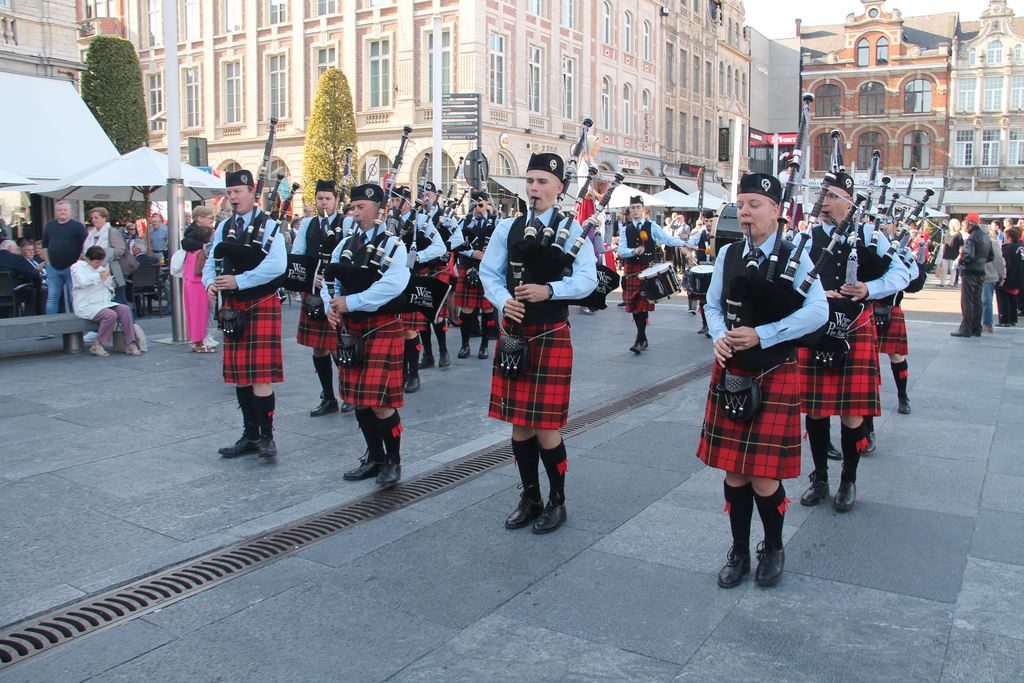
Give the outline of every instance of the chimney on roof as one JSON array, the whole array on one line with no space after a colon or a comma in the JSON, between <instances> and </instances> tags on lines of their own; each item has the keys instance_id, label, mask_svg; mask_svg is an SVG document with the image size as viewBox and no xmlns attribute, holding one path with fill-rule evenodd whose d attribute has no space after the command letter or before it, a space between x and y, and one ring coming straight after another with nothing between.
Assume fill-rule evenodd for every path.
<instances>
[{"instance_id":1,"label":"chimney on roof","mask_svg":"<svg viewBox=\"0 0 1024 683\"><path fill-rule=\"evenodd\" d=\"M795 22L795 37L800 38L801 34L802 19L796 17Z\"/></svg>"}]
</instances>

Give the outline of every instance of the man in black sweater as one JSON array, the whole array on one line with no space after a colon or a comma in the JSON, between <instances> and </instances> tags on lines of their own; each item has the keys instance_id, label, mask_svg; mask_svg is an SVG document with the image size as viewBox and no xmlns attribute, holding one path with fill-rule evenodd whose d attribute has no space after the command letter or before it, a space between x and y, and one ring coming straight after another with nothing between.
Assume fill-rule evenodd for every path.
<instances>
[{"instance_id":1,"label":"man in black sweater","mask_svg":"<svg viewBox=\"0 0 1024 683\"><path fill-rule=\"evenodd\" d=\"M981 222L978 213L969 213L965 219L965 223L968 234L960 259L961 283L961 299L962 321L958 330L950 334L955 337L980 337L982 333L982 292L985 275L985 264L995 259L991 239L980 227Z\"/></svg>"},{"instance_id":2,"label":"man in black sweater","mask_svg":"<svg viewBox=\"0 0 1024 683\"><path fill-rule=\"evenodd\" d=\"M80 258L87 235L87 231L84 224L71 218L71 205L65 201L58 201L55 205L55 219L48 222L44 228L42 245L45 251L48 292L45 314L50 315L59 313L62 292L65 294L65 310L72 313L71 298L71 282L70 267Z\"/></svg>"},{"instance_id":3,"label":"man in black sweater","mask_svg":"<svg viewBox=\"0 0 1024 683\"><path fill-rule=\"evenodd\" d=\"M11 273L12 285L15 289L16 302L20 305L24 304L29 315L36 314L38 296L42 283L42 276L39 270L30 264L29 260L20 254L17 244L11 240L0 241L0 271L5 271ZM16 289L24 284L32 286Z\"/></svg>"}]
</instances>

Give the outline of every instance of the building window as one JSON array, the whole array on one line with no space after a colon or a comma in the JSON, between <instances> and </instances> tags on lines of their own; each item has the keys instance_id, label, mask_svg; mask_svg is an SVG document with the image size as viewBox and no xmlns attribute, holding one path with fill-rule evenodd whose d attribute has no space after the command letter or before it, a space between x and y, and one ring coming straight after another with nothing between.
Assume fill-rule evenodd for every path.
<instances>
[{"instance_id":1,"label":"building window","mask_svg":"<svg viewBox=\"0 0 1024 683\"><path fill-rule=\"evenodd\" d=\"M324 47L316 49L316 57L317 79L329 68L335 68L337 64L337 53L335 47Z\"/></svg>"},{"instance_id":2,"label":"building window","mask_svg":"<svg viewBox=\"0 0 1024 683\"><path fill-rule=\"evenodd\" d=\"M575 24L575 4L576 0L563 0L562 6L563 12L562 10L561 26L568 28L574 28Z\"/></svg>"},{"instance_id":3,"label":"building window","mask_svg":"<svg viewBox=\"0 0 1024 683\"><path fill-rule=\"evenodd\" d=\"M185 39L191 41L201 38L201 17L199 0L185 0L184 9L184 27Z\"/></svg>"},{"instance_id":4,"label":"building window","mask_svg":"<svg viewBox=\"0 0 1024 683\"><path fill-rule=\"evenodd\" d=\"M727 93L726 88L724 63L719 62L719 97L724 97Z\"/></svg>"},{"instance_id":5,"label":"building window","mask_svg":"<svg viewBox=\"0 0 1024 683\"><path fill-rule=\"evenodd\" d=\"M730 65L727 70L727 94L731 95L734 98L736 98L736 89L734 85L733 73Z\"/></svg>"},{"instance_id":6,"label":"building window","mask_svg":"<svg viewBox=\"0 0 1024 683\"><path fill-rule=\"evenodd\" d=\"M981 166L986 167L994 167L999 165L1000 148L1000 130L983 130L982 135Z\"/></svg>"},{"instance_id":7,"label":"building window","mask_svg":"<svg viewBox=\"0 0 1024 683\"><path fill-rule=\"evenodd\" d=\"M1009 152L1008 165L1024 165L1024 130L1009 130Z\"/></svg>"},{"instance_id":8,"label":"building window","mask_svg":"<svg viewBox=\"0 0 1024 683\"><path fill-rule=\"evenodd\" d=\"M442 79L442 96L450 95L451 88L451 30L443 30L441 43ZM434 41L433 30L427 33L428 85L427 101L433 103L434 73L433 59Z\"/></svg>"},{"instance_id":9,"label":"building window","mask_svg":"<svg viewBox=\"0 0 1024 683\"><path fill-rule=\"evenodd\" d=\"M86 19L109 17L109 0L85 0L84 5L84 13ZM0 0L0 7L10 9L11 5L10 0Z\"/></svg>"},{"instance_id":10,"label":"building window","mask_svg":"<svg viewBox=\"0 0 1024 683\"><path fill-rule=\"evenodd\" d=\"M930 136L925 131L912 131L904 136L903 143L903 168L908 169L915 167L922 170L930 168Z\"/></svg>"},{"instance_id":11,"label":"building window","mask_svg":"<svg viewBox=\"0 0 1024 683\"><path fill-rule=\"evenodd\" d=\"M270 25L285 23L287 20L287 4L288 0L269 0L269 15L268 17Z\"/></svg>"},{"instance_id":12,"label":"building window","mask_svg":"<svg viewBox=\"0 0 1024 683\"><path fill-rule=\"evenodd\" d=\"M710 97L713 95L713 67L711 62L705 62L705 96Z\"/></svg>"},{"instance_id":13,"label":"building window","mask_svg":"<svg viewBox=\"0 0 1024 683\"><path fill-rule=\"evenodd\" d=\"M268 59L268 73L269 113L270 117L281 119L288 117L287 74L287 55L271 55Z\"/></svg>"},{"instance_id":14,"label":"building window","mask_svg":"<svg viewBox=\"0 0 1024 683\"><path fill-rule=\"evenodd\" d=\"M642 33L641 37L642 45L642 56L645 61L650 61L652 56L651 49L652 44L651 31L651 24L645 20L642 24Z\"/></svg>"},{"instance_id":15,"label":"building window","mask_svg":"<svg viewBox=\"0 0 1024 683\"><path fill-rule=\"evenodd\" d=\"M876 43L876 65L887 65L889 61L889 43L886 37L881 37Z\"/></svg>"},{"instance_id":16,"label":"building window","mask_svg":"<svg viewBox=\"0 0 1024 683\"><path fill-rule=\"evenodd\" d=\"M685 155L687 152L687 140L686 117L681 111L679 119L679 129L678 150Z\"/></svg>"},{"instance_id":17,"label":"building window","mask_svg":"<svg viewBox=\"0 0 1024 683\"><path fill-rule=\"evenodd\" d=\"M840 91L838 86L834 84L824 84L815 91L815 115L818 117L835 117L840 115Z\"/></svg>"},{"instance_id":18,"label":"building window","mask_svg":"<svg viewBox=\"0 0 1024 683\"><path fill-rule=\"evenodd\" d=\"M864 115L880 115L884 114L885 108L885 89L881 82L870 82L862 85L859 91L859 114Z\"/></svg>"},{"instance_id":19,"label":"building window","mask_svg":"<svg viewBox=\"0 0 1024 683\"><path fill-rule=\"evenodd\" d=\"M670 43L666 43L665 52L665 61L666 59L665 72L666 82L671 84L675 82L674 75L674 62L675 46Z\"/></svg>"},{"instance_id":20,"label":"building window","mask_svg":"<svg viewBox=\"0 0 1024 683\"><path fill-rule=\"evenodd\" d=\"M972 48L968 52L968 63L972 66L976 65L977 59L977 54L976 49Z\"/></svg>"},{"instance_id":21,"label":"building window","mask_svg":"<svg viewBox=\"0 0 1024 683\"><path fill-rule=\"evenodd\" d=\"M499 175L507 177L513 175L512 163L505 154L499 153L496 156Z\"/></svg>"},{"instance_id":22,"label":"building window","mask_svg":"<svg viewBox=\"0 0 1024 683\"><path fill-rule=\"evenodd\" d=\"M370 93L370 108L381 108L390 106L391 87L390 44L390 39L370 40L369 47Z\"/></svg>"},{"instance_id":23,"label":"building window","mask_svg":"<svg viewBox=\"0 0 1024 683\"><path fill-rule=\"evenodd\" d=\"M563 118L571 120L575 119L575 77L576 67L575 62L572 58L562 57L562 80L563 102Z\"/></svg>"},{"instance_id":24,"label":"building window","mask_svg":"<svg viewBox=\"0 0 1024 683\"><path fill-rule=\"evenodd\" d=\"M866 38L863 38L857 42L856 62L857 66L866 67L864 66L869 66L870 44Z\"/></svg>"},{"instance_id":25,"label":"building window","mask_svg":"<svg viewBox=\"0 0 1024 683\"><path fill-rule=\"evenodd\" d=\"M1003 63L1003 46L1000 40L996 40L990 43L986 51L986 65L997 65Z\"/></svg>"},{"instance_id":26,"label":"building window","mask_svg":"<svg viewBox=\"0 0 1024 683\"><path fill-rule=\"evenodd\" d=\"M815 171L830 171L831 167L833 144L830 134L826 132L815 136L814 143L812 151Z\"/></svg>"},{"instance_id":27,"label":"building window","mask_svg":"<svg viewBox=\"0 0 1024 683\"><path fill-rule=\"evenodd\" d=\"M605 45L613 46L612 8L609 2L603 2L601 11L602 41Z\"/></svg>"},{"instance_id":28,"label":"building window","mask_svg":"<svg viewBox=\"0 0 1024 683\"><path fill-rule=\"evenodd\" d=\"M164 105L163 78L161 73L152 73L147 76L147 105L149 120L149 129L152 131L159 131L163 130L165 126L164 115Z\"/></svg>"},{"instance_id":29,"label":"building window","mask_svg":"<svg viewBox=\"0 0 1024 683\"><path fill-rule=\"evenodd\" d=\"M748 102L747 101L747 77L744 71L742 75L741 98L744 103Z\"/></svg>"},{"instance_id":30,"label":"building window","mask_svg":"<svg viewBox=\"0 0 1024 683\"><path fill-rule=\"evenodd\" d=\"M528 70L528 104L530 112L539 113L542 111L542 98L541 94L542 86L542 53L540 48L531 46L528 51L529 55Z\"/></svg>"},{"instance_id":31,"label":"building window","mask_svg":"<svg viewBox=\"0 0 1024 683\"><path fill-rule=\"evenodd\" d=\"M701 66L700 59L694 54L693 61L693 82L692 84L694 93L699 95L701 90L700 80L701 82Z\"/></svg>"},{"instance_id":32,"label":"building window","mask_svg":"<svg viewBox=\"0 0 1024 683\"><path fill-rule=\"evenodd\" d=\"M974 161L975 131L973 130L960 130L956 131L956 139L955 162L957 166L972 166Z\"/></svg>"},{"instance_id":33,"label":"building window","mask_svg":"<svg viewBox=\"0 0 1024 683\"><path fill-rule=\"evenodd\" d=\"M541 0L528 0L527 7L527 12L536 16L541 16L542 12L542 4Z\"/></svg>"},{"instance_id":34,"label":"building window","mask_svg":"<svg viewBox=\"0 0 1024 683\"><path fill-rule=\"evenodd\" d=\"M329 14L333 14L337 12L337 0L317 0L317 16L324 16Z\"/></svg>"},{"instance_id":35,"label":"building window","mask_svg":"<svg viewBox=\"0 0 1024 683\"><path fill-rule=\"evenodd\" d=\"M224 124L240 124L242 120L242 87L241 62L235 61L224 63Z\"/></svg>"},{"instance_id":36,"label":"building window","mask_svg":"<svg viewBox=\"0 0 1024 683\"><path fill-rule=\"evenodd\" d=\"M1013 62L1016 64L1020 64L1024 59L1024 47L1018 44L1014 47L1013 52Z\"/></svg>"},{"instance_id":37,"label":"building window","mask_svg":"<svg viewBox=\"0 0 1024 683\"><path fill-rule=\"evenodd\" d=\"M634 52L633 31L633 19L632 14L627 10L623 15L623 51L629 53Z\"/></svg>"},{"instance_id":38,"label":"building window","mask_svg":"<svg viewBox=\"0 0 1024 683\"><path fill-rule=\"evenodd\" d=\"M876 132L866 132L859 136L857 145L857 169L869 169L871 166L872 156L874 151L882 152L884 149L883 140L881 134Z\"/></svg>"},{"instance_id":39,"label":"building window","mask_svg":"<svg viewBox=\"0 0 1024 683\"><path fill-rule=\"evenodd\" d=\"M674 113L672 109L665 109L665 128L664 141L665 149L669 151L674 150L674 142L673 138L674 132Z\"/></svg>"},{"instance_id":40,"label":"building window","mask_svg":"<svg viewBox=\"0 0 1024 683\"><path fill-rule=\"evenodd\" d=\"M1019 110L1024 109L1024 76L1013 76L1011 79L1011 89L1010 108L1014 110Z\"/></svg>"},{"instance_id":41,"label":"building window","mask_svg":"<svg viewBox=\"0 0 1024 683\"><path fill-rule=\"evenodd\" d=\"M624 135L633 135L633 93L629 84L623 86L622 131Z\"/></svg>"},{"instance_id":42,"label":"building window","mask_svg":"<svg viewBox=\"0 0 1024 683\"><path fill-rule=\"evenodd\" d=\"M923 79L916 79L909 82L906 87L904 113L930 113L932 109L932 86L931 82Z\"/></svg>"},{"instance_id":43,"label":"building window","mask_svg":"<svg viewBox=\"0 0 1024 683\"><path fill-rule=\"evenodd\" d=\"M693 150L692 154L696 156L701 156L700 141L700 122L698 117L694 116L692 118L692 133L691 138L693 146Z\"/></svg>"},{"instance_id":44,"label":"building window","mask_svg":"<svg viewBox=\"0 0 1024 683\"><path fill-rule=\"evenodd\" d=\"M957 84L957 112L972 112L976 111L976 95L977 81L973 78L961 78Z\"/></svg>"},{"instance_id":45,"label":"building window","mask_svg":"<svg viewBox=\"0 0 1024 683\"><path fill-rule=\"evenodd\" d=\"M996 77L988 77L984 78L983 111L1001 111L1003 103L1003 79L1000 75Z\"/></svg>"},{"instance_id":46,"label":"building window","mask_svg":"<svg viewBox=\"0 0 1024 683\"><path fill-rule=\"evenodd\" d=\"M225 33L229 33L241 31L242 27L242 9L241 0L223 0L223 29Z\"/></svg>"},{"instance_id":47,"label":"building window","mask_svg":"<svg viewBox=\"0 0 1024 683\"><path fill-rule=\"evenodd\" d=\"M715 155L713 151L714 149L712 145L712 128L710 120L704 119L704 145L705 155L708 157L712 157Z\"/></svg>"},{"instance_id":48,"label":"building window","mask_svg":"<svg viewBox=\"0 0 1024 683\"><path fill-rule=\"evenodd\" d=\"M184 108L183 125L184 129L198 128L201 124L201 103L200 72L198 67L191 67L183 70L184 99Z\"/></svg>"},{"instance_id":49,"label":"building window","mask_svg":"<svg viewBox=\"0 0 1024 683\"><path fill-rule=\"evenodd\" d=\"M149 0L148 11L148 46L152 48L163 45L163 30L162 7L162 0Z\"/></svg>"},{"instance_id":50,"label":"building window","mask_svg":"<svg viewBox=\"0 0 1024 683\"><path fill-rule=\"evenodd\" d=\"M688 81L688 56L686 50L680 50L679 75L680 79L679 82L680 86L684 88L687 87Z\"/></svg>"},{"instance_id":51,"label":"building window","mask_svg":"<svg viewBox=\"0 0 1024 683\"><path fill-rule=\"evenodd\" d=\"M602 81L601 98L600 102L601 122L602 129L606 132L612 132L612 106L611 101L612 87L611 80L606 77Z\"/></svg>"},{"instance_id":52,"label":"building window","mask_svg":"<svg viewBox=\"0 0 1024 683\"><path fill-rule=\"evenodd\" d=\"M505 40L504 36L492 33L489 40L489 91L491 104L506 105Z\"/></svg>"}]
</instances>

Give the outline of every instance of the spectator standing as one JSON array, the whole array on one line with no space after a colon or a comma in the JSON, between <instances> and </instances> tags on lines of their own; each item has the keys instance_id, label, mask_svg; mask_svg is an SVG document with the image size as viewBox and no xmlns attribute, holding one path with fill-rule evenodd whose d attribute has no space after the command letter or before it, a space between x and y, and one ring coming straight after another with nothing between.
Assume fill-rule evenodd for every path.
<instances>
[{"instance_id":1,"label":"spectator standing","mask_svg":"<svg viewBox=\"0 0 1024 683\"><path fill-rule=\"evenodd\" d=\"M960 260L960 273L963 281L961 287L961 301L962 321L958 330L950 334L955 337L980 337L982 333L982 292L985 278L986 264L994 259L994 250L991 240L982 228L980 218L977 213L972 212L966 216L964 223L968 234Z\"/></svg>"},{"instance_id":2,"label":"spectator standing","mask_svg":"<svg viewBox=\"0 0 1024 683\"><path fill-rule=\"evenodd\" d=\"M955 267L955 263L963 246L963 240L960 221L953 218L949 223L947 231L942 243L939 267L939 287L945 287L946 278L950 277L951 285L955 284L952 278Z\"/></svg>"},{"instance_id":3,"label":"spectator standing","mask_svg":"<svg viewBox=\"0 0 1024 683\"><path fill-rule=\"evenodd\" d=\"M193 222L186 231L186 236L182 241L181 246L187 253L183 270L183 298L189 339L192 343L192 351L198 353L211 353L215 351L214 347L206 343L208 327L210 301L202 282L202 270L207 258L205 248L213 234L213 210L207 207L196 207L193 213Z\"/></svg>"},{"instance_id":4,"label":"spectator standing","mask_svg":"<svg viewBox=\"0 0 1024 683\"><path fill-rule=\"evenodd\" d=\"M985 277L983 287L983 314L982 318L983 332L992 334L994 321L993 302L996 286L1002 283L1006 275L1005 264L1001 249L1001 245L998 239L999 228L1001 224L994 222L990 228L989 235L992 245L993 259L985 264Z\"/></svg>"},{"instance_id":5,"label":"spectator standing","mask_svg":"<svg viewBox=\"0 0 1024 683\"><path fill-rule=\"evenodd\" d=\"M165 262L168 255L168 231L160 214L154 213L151 217L149 229L150 233L149 238L149 253L158 259L162 258Z\"/></svg>"},{"instance_id":6,"label":"spectator standing","mask_svg":"<svg viewBox=\"0 0 1024 683\"><path fill-rule=\"evenodd\" d=\"M1024 247L1020 244L1021 231L1015 227L1010 227L1005 230L1006 241L1002 246L1002 254L1005 264L1005 279L997 285L996 292L999 320L998 327L1016 327L1018 320L1018 299L1021 289L1024 285Z\"/></svg>"},{"instance_id":7,"label":"spectator standing","mask_svg":"<svg viewBox=\"0 0 1024 683\"><path fill-rule=\"evenodd\" d=\"M115 327L119 323L123 331L125 343L125 354L138 357L141 352L136 342L133 322L130 309L125 305L117 303L112 300L114 285L109 266L102 265L107 256L105 250L99 246L88 247L85 253L85 260L77 262L70 268L74 289L72 298L76 315L81 318L98 322L99 326L96 339L89 350L94 355L104 357L109 355L102 345L111 343Z\"/></svg>"},{"instance_id":8,"label":"spectator standing","mask_svg":"<svg viewBox=\"0 0 1024 683\"><path fill-rule=\"evenodd\" d=\"M48 293L45 312L49 315L58 314L63 294L66 311L70 312L72 308L71 292L72 288L70 268L81 256L87 235L86 227L80 222L71 218L71 205L66 201L58 201L55 205L55 219L48 222L44 228L42 243L43 249L43 257L46 263L46 277L48 285Z\"/></svg>"}]
</instances>

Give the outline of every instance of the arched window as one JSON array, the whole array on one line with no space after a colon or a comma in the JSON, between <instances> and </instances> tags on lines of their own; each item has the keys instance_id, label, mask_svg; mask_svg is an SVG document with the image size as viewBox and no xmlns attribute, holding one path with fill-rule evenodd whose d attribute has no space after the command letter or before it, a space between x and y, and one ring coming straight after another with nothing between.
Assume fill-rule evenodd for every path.
<instances>
[{"instance_id":1,"label":"arched window","mask_svg":"<svg viewBox=\"0 0 1024 683\"><path fill-rule=\"evenodd\" d=\"M287 164L279 158L274 157L271 161L268 178L270 183L276 182L279 174L286 178L290 177L290 173Z\"/></svg>"},{"instance_id":2,"label":"arched window","mask_svg":"<svg viewBox=\"0 0 1024 683\"><path fill-rule=\"evenodd\" d=\"M867 132L860 135L857 142L857 170L866 170L870 169L873 152L876 150L884 154L884 143L882 135L877 132ZM884 156L880 159L880 163L884 166Z\"/></svg>"},{"instance_id":3,"label":"arched window","mask_svg":"<svg viewBox=\"0 0 1024 683\"><path fill-rule=\"evenodd\" d=\"M627 135L631 135L633 131L633 93L630 85L626 84L623 88L622 127L623 134Z\"/></svg>"},{"instance_id":4,"label":"arched window","mask_svg":"<svg viewBox=\"0 0 1024 683\"><path fill-rule=\"evenodd\" d=\"M865 38L863 38L857 42L856 66L869 66L870 48L870 42Z\"/></svg>"},{"instance_id":5,"label":"arched window","mask_svg":"<svg viewBox=\"0 0 1024 683\"><path fill-rule=\"evenodd\" d=\"M728 44L733 45L733 22L731 18L728 21Z\"/></svg>"},{"instance_id":6,"label":"arched window","mask_svg":"<svg viewBox=\"0 0 1024 683\"><path fill-rule=\"evenodd\" d=\"M815 137L813 141L812 157L814 162L814 170L819 171L829 171L831 168L831 158L833 146L830 134L827 132L823 132Z\"/></svg>"},{"instance_id":7,"label":"arched window","mask_svg":"<svg viewBox=\"0 0 1024 683\"><path fill-rule=\"evenodd\" d=\"M880 115L884 114L885 108L885 89L883 84L879 82L870 82L862 85L859 90L859 114L864 115Z\"/></svg>"},{"instance_id":8,"label":"arched window","mask_svg":"<svg viewBox=\"0 0 1024 683\"><path fill-rule=\"evenodd\" d=\"M644 60L649 61L651 60L651 49L652 45L651 40L651 24L645 20L642 24L642 55Z\"/></svg>"},{"instance_id":9,"label":"arched window","mask_svg":"<svg viewBox=\"0 0 1024 683\"><path fill-rule=\"evenodd\" d=\"M605 44L611 46L613 45L612 9L609 2L603 2L601 11L602 39Z\"/></svg>"},{"instance_id":10,"label":"arched window","mask_svg":"<svg viewBox=\"0 0 1024 683\"><path fill-rule=\"evenodd\" d=\"M840 90L838 86L834 84L824 84L815 91L815 115L818 117L835 117L840 115Z\"/></svg>"},{"instance_id":11,"label":"arched window","mask_svg":"<svg viewBox=\"0 0 1024 683\"><path fill-rule=\"evenodd\" d=\"M721 61L719 64L719 95L723 97L726 93L725 88L725 74L724 65Z\"/></svg>"},{"instance_id":12,"label":"arched window","mask_svg":"<svg viewBox=\"0 0 1024 683\"><path fill-rule=\"evenodd\" d=\"M630 53L634 52L633 29L633 19L632 14L627 10L623 15L623 51Z\"/></svg>"},{"instance_id":13,"label":"arched window","mask_svg":"<svg viewBox=\"0 0 1024 683\"><path fill-rule=\"evenodd\" d=\"M915 79L908 83L905 90L905 100L904 113L927 113L932 111L932 85L930 81L923 79Z\"/></svg>"},{"instance_id":14,"label":"arched window","mask_svg":"<svg viewBox=\"0 0 1024 683\"><path fill-rule=\"evenodd\" d=\"M921 170L930 168L930 136L925 131L913 131L904 136L903 143L903 168L908 169L915 167Z\"/></svg>"},{"instance_id":15,"label":"arched window","mask_svg":"<svg viewBox=\"0 0 1024 683\"><path fill-rule=\"evenodd\" d=\"M986 53L986 65L990 65L1001 64L1003 61L1003 45L1001 41L995 40L989 44Z\"/></svg>"},{"instance_id":16,"label":"arched window","mask_svg":"<svg viewBox=\"0 0 1024 683\"><path fill-rule=\"evenodd\" d=\"M886 37L881 37L876 43L876 65L881 65L888 64L889 60L889 43Z\"/></svg>"},{"instance_id":17,"label":"arched window","mask_svg":"<svg viewBox=\"0 0 1024 683\"><path fill-rule=\"evenodd\" d=\"M497 161L496 168L498 175L505 176L513 176L514 172L511 160L503 153L499 152L496 156Z\"/></svg>"},{"instance_id":18,"label":"arched window","mask_svg":"<svg viewBox=\"0 0 1024 683\"><path fill-rule=\"evenodd\" d=\"M611 102L612 84L610 79L606 77L602 80L601 99L600 108L601 114L601 127L607 132L612 132L612 107Z\"/></svg>"},{"instance_id":19,"label":"arched window","mask_svg":"<svg viewBox=\"0 0 1024 683\"><path fill-rule=\"evenodd\" d=\"M741 87L741 98L744 103L747 101L747 77L745 71L741 76L742 80Z\"/></svg>"},{"instance_id":20,"label":"arched window","mask_svg":"<svg viewBox=\"0 0 1024 683\"><path fill-rule=\"evenodd\" d=\"M234 160L227 160L220 166L220 171L222 175L243 170L241 164Z\"/></svg>"},{"instance_id":21,"label":"arched window","mask_svg":"<svg viewBox=\"0 0 1024 683\"><path fill-rule=\"evenodd\" d=\"M735 97L735 94L733 82L733 74L731 66L727 67L727 94L731 96Z\"/></svg>"},{"instance_id":22,"label":"arched window","mask_svg":"<svg viewBox=\"0 0 1024 683\"><path fill-rule=\"evenodd\" d=\"M641 113L645 113L651 111L651 92L645 88L642 92L641 101Z\"/></svg>"},{"instance_id":23,"label":"arched window","mask_svg":"<svg viewBox=\"0 0 1024 683\"><path fill-rule=\"evenodd\" d=\"M426 177L434 182L436 186L443 189L450 185L454 177L456 170L455 161L446 153L442 152L442 176L441 180L433 179L432 166L432 161L428 156L424 156L420 163L415 177L418 184L423 176L426 171Z\"/></svg>"}]
</instances>

